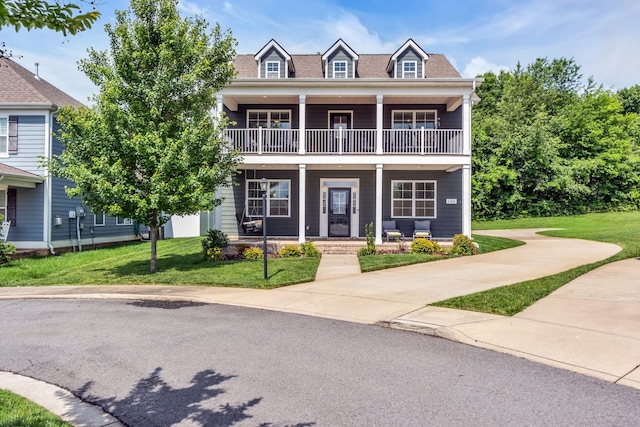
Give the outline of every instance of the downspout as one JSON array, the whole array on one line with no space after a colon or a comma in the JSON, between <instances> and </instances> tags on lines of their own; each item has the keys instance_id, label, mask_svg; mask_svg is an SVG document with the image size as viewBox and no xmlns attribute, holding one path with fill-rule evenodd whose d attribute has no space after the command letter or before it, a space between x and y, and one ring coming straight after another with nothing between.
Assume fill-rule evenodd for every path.
<instances>
[{"instance_id":1,"label":"downspout","mask_svg":"<svg viewBox=\"0 0 640 427\"><path fill-rule=\"evenodd\" d=\"M52 228L51 224L52 212L52 178L48 169L45 169L45 180L46 184L45 193L46 200L45 201L45 208L44 223L46 236L46 243L52 255L56 255L52 242ZM48 119L48 127L49 129L48 136L45 141L45 155L48 160L52 160L53 126L55 110L52 110Z\"/></svg>"}]
</instances>

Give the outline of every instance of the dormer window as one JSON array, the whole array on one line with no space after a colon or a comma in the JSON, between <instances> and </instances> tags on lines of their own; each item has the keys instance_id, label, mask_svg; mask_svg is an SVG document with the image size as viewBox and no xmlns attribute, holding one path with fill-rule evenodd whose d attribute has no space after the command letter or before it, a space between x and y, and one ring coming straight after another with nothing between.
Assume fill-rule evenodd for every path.
<instances>
[{"instance_id":1,"label":"dormer window","mask_svg":"<svg viewBox=\"0 0 640 427\"><path fill-rule=\"evenodd\" d=\"M280 62L276 61L267 61L266 64L266 78L271 79L275 79L280 78Z\"/></svg>"},{"instance_id":2,"label":"dormer window","mask_svg":"<svg viewBox=\"0 0 640 427\"><path fill-rule=\"evenodd\" d=\"M345 61L334 61L333 77L337 79L338 78L347 78L347 62Z\"/></svg>"},{"instance_id":3,"label":"dormer window","mask_svg":"<svg viewBox=\"0 0 640 427\"><path fill-rule=\"evenodd\" d=\"M417 78L417 62L415 61L404 61L402 62L403 78L408 79L412 79Z\"/></svg>"}]
</instances>

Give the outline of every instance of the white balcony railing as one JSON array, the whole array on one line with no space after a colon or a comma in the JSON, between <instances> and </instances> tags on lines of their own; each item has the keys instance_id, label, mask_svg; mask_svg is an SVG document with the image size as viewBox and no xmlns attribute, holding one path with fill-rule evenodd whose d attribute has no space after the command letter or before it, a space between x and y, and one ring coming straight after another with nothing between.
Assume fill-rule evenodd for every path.
<instances>
[{"instance_id":1,"label":"white balcony railing","mask_svg":"<svg viewBox=\"0 0 640 427\"><path fill-rule=\"evenodd\" d=\"M413 130L401 130L383 129L382 134L382 153L387 154L403 154L422 155L445 154L463 154L463 130L429 130L425 129ZM338 155L347 154L377 154L376 129L338 129L334 130L320 129L306 129L304 154ZM228 142L230 149L239 151L246 154L297 154L301 153L299 145L300 133L298 129L232 129L225 129L225 138Z\"/></svg>"}]
</instances>

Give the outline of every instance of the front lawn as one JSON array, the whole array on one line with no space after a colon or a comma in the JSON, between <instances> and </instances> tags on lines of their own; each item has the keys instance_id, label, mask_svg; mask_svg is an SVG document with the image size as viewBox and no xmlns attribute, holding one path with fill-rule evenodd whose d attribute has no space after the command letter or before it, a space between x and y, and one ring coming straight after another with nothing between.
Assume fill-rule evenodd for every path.
<instances>
[{"instance_id":1,"label":"front lawn","mask_svg":"<svg viewBox=\"0 0 640 427\"><path fill-rule=\"evenodd\" d=\"M204 259L201 252L201 237L162 240L158 242L158 271L154 274L149 273L150 242L136 242L95 250L85 248L85 251L41 258L22 259L0 266L0 286L92 285L153 284L180 285L197 285L265 288L271 288L298 283L313 281L319 264L319 258L300 258L268 259L269 281L263 281L263 261L239 261L209 262Z\"/></svg>"},{"instance_id":2,"label":"front lawn","mask_svg":"<svg viewBox=\"0 0 640 427\"><path fill-rule=\"evenodd\" d=\"M0 426L23 427L32 427L36 426L49 427L72 427L72 425L63 421L61 418L38 405L21 396L15 394L0 388Z\"/></svg>"},{"instance_id":3,"label":"front lawn","mask_svg":"<svg viewBox=\"0 0 640 427\"><path fill-rule=\"evenodd\" d=\"M557 228L562 229L547 231L540 234L552 236L593 240L617 244L623 248L620 252L605 260L571 269L557 274L493 289L465 296L450 299L433 304L438 306L490 313L511 316L518 313L560 287L583 274L608 263L634 257L640 257L640 212L613 212L575 216L494 221L473 224L474 229Z\"/></svg>"}]
</instances>

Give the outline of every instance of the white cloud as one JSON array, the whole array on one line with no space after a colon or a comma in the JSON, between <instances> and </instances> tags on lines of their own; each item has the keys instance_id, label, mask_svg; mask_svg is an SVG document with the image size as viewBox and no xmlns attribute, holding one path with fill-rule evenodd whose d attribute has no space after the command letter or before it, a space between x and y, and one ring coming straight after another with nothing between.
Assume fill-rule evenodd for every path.
<instances>
[{"instance_id":1,"label":"white cloud","mask_svg":"<svg viewBox=\"0 0 640 427\"><path fill-rule=\"evenodd\" d=\"M475 77L489 71L499 75L500 71L509 71L509 67L504 65L499 65L492 63L488 61L484 58L478 56L473 58L469 63L467 63L462 73L463 77Z\"/></svg>"},{"instance_id":2,"label":"white cloud","mask_svg":"<svg viewBox=\"0 0 640 427\"><path fill-rule=\"evenodd\" d=\"M202 7L196 3L185 0L179 0L177 7L179 11L185 12L192 15L206 15L208 11L206 7Z\"/></svg>"}]
</instances>

